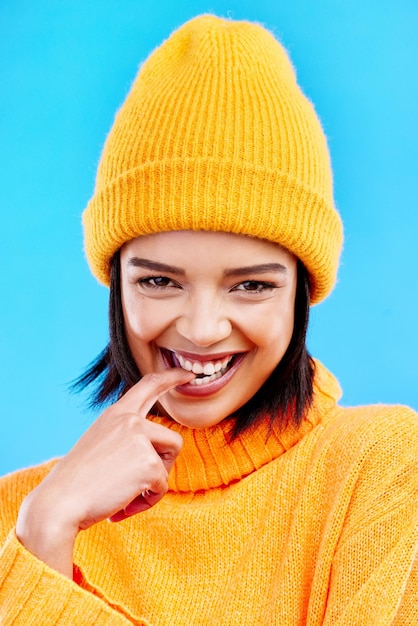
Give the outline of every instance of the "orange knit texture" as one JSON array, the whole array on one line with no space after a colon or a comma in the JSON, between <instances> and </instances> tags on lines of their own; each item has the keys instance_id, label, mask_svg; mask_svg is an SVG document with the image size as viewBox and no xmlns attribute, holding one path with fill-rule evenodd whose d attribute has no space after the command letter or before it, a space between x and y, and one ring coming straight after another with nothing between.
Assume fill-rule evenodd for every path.
<instances>
[{"instance_id":1,"label":"orange knit texture","mask_svg":"<svg viewBox=\"0 0 418 626\"><path fill-rule=\"evenodd\" d=\"M101 282L108 285L110 259L123 243L138 236L164 231L189 229L232 232L266 239L281 244L303 261L311 276L311 298L313 303L322 300L334 286L342 242L341 220L334 207L331 168L326 140L313 106L301 92L287 54L272 34L259 25L246 22L236 22L207 15L193 19L178 30L145 61L116 119L105 144L98 171L95 192L84 214L85 248L92 271Z\"/></svg>"},{"instance_id":2,"label":"orange knit texture","mask_svg":"<svg viewBox=\"0 0 418 626\"><path fill-rule=\"evenodd\" d=\"M315 404L299 430L273 431L268 440L264 428L240 436L232 445L227 445L228 421L205 431L188 430L167 419L158 418L161 423L182 433L185 444L170 476L170 491L155 507L118 524L101 523L79 534L75 554L75 583L60 575L28 553L14 536L14 525L21 500L47 474L51 464L10 475L0 482L2 507L0 517L0 624L18 626L175 626L256 626L413 626L418 624L418 468L418 416L406 407L377 406L342 409L335 403L340 391L337 382L318 364L315 385Z\"/></svg>"}]
</instances>

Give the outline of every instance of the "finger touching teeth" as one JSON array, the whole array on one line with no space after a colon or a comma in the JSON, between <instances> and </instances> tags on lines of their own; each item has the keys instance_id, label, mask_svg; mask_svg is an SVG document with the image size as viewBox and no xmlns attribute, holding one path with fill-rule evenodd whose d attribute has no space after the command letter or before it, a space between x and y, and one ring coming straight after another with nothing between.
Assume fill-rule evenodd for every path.
<instances>
[{"instance_id":1,"label":"finger touching teeth","mask_svg":"<svg viewBox=\"0 0 418 626\"><path fill-rule=\"evenodd\" d=\"M210 383L222 377L232 368L235 363L241 362L242 354L234 353L230 354L223 358L216 357L212 360L201 361L197 359L187 358L183 355L173 350L165 348L160 348L163 359L166 365L171 368L180 368L186 372L195 374L196 377L187 383L187 385L200 386Z\"/></svg>"}]
</instances>

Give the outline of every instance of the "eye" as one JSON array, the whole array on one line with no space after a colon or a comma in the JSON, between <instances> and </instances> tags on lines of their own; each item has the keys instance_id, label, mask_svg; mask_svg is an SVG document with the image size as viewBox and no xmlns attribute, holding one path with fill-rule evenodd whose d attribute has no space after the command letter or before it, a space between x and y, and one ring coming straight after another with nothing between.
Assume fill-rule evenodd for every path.
<instances>
[{"instance_id":1,"label":"eye","mask_svg":"<svg viewBox=\"0 0 418 626\"><path fill-rule=\"evenodd\" d=\"M178 287L177 283L176 283L171 279L165 276L152 276L150 277L145 277L138 280L137 283L142 287L150 289L163 289L167 288Z\"/></svg>"},{"instance_id":2,"label":"eye","mask_svg":"<svg viewBox=\"0 0 418 626\"><path fill-rule=\"evenodd\" d=\"M271 290L276 288L276 285L268 282L253 280L244 281L233 287L232 291L239 291L258 294Z\"/></svg>"}]
</instances>

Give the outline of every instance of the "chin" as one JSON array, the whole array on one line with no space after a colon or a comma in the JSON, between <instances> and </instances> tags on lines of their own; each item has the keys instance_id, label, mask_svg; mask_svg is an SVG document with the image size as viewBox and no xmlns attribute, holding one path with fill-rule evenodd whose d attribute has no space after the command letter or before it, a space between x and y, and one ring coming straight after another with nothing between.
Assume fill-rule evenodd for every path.
<instances>
[{"instance_id":1,"label":"chin","mask_svg":"<svg viewBox=\"0 0 418 626\"><path fill-rule=\"evenodd\" d=\"M212 416L205 407L201 407L197 410L185 410L187 411L170 410L170 407L163 407L164 413L177 423L184 427L199 430L201 430L215 426L226 419L227 419L231 416L223 412L219 412Z\"/></svg>"},{"instance_id":2,"label":"chin","mask_svg":"<svg viewBox=\"0 0 418 626\"><path fill-rule=\"evenodd\" d=\"M179 417L175 416L170 417L177 423L187 428L198 430L202 430L213 427L217 425L224 420L227 419L227 416L214 418L212 420L206 416L201 419L195 417L188 418L183 416Z\"/></svg>"}]
</instances>

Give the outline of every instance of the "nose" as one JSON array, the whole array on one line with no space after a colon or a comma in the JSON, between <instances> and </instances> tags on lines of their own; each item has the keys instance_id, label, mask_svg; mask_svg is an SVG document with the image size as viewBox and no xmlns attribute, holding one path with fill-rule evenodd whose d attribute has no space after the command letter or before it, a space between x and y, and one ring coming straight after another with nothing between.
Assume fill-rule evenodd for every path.
<instances>
[{"instance_id":1,"label":"nose","mask_svg":"<svg viewBox=\"0 0 418 626\"><path fill-rule=\"evenodd\" d=\"M212 298L207 294L202 294L199 296L195 296L188 301L187 307L177 319L176 326L177 332L194 345L202 347L208 347L217 343L227 338L232 333L232 325L230 320L220 302L216 298Z\"/></svg>"}]
</instances>

